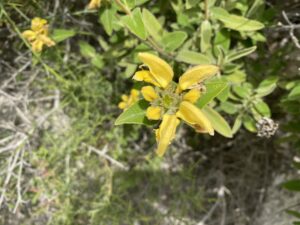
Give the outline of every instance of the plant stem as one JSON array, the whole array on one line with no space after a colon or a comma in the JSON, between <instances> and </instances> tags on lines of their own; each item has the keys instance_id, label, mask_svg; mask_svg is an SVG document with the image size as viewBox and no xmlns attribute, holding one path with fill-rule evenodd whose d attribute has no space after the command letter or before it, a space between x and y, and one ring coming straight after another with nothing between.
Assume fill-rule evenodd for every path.
<instances>
[{"instance_id":1,"label":"plant stem","mask_svg":"<svg viewBox=\"0 0 300 225\"><path fill-rule=\"evenodd\" d=\"M204 0L205 14L205 20L208 20L209 18L209 12L208 1L210 0Z\"/></svg>"}]
</instances>

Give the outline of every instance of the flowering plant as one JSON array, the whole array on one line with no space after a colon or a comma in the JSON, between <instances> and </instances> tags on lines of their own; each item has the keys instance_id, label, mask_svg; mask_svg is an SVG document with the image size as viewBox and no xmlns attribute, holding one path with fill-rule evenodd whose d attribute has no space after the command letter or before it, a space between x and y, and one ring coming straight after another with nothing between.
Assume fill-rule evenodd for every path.
<instances>
[{"instance_id":1,"label":"flowering plant","mask_svg":"<svg viewBox=\"0 0 300 225\"><path fill-rule=\"evenodd\" d=\"M155 55L148 53L139 53L138 56L147 68L136 72L132 79L137 81L149 83L152 85L147 85L141 88L141 92L146 103L143 111L141 115L132 110L139 106L138 103L133 105L127 110L117 119L116 124L119 125L124 123L137 122L138 117L144 117L142 121L146 118L150 121L157 120L161 121L159 128L155 130L157 144L157 148L156 152L159 156L163 156L168 146L171 142L175 135L177 127L182 119L187 124L194 128L196 132L207 133L214 136L214 127L210 120L200 108L195 105L203 93L200 91L204 81L211 78L219 72L219 67L214 65L200 65L192 67L179 77L178 83L173 81L174 73L170 65L162 59ZM126 96L122 96L123 101L118 105L122 109L128 106L124 101L128 99L131 104L133 97L133 92L130 97ZM231 137L231 131L225 120L221 119L223 126L227 132L225 136ZM136 121L131 121L133 116ZM217 117L222 118L218 113Z\"/></svg>"}]
</instances>

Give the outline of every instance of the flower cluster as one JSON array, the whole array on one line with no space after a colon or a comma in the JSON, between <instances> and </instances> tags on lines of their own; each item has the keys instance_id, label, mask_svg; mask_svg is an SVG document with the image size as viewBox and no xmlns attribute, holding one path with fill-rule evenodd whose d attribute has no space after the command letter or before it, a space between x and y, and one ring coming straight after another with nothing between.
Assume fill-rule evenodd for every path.
<instances>
[{"instance_id":1,"label":"flower cluster","mask_svg":"<svg viewBox=\"0 0 300 225\"><path fill-rule=\"evenodd\" d=\"M256 126L258 131L257 135L260 137L265 137L269 138L275 134L279 126L277 122L276 124L272 119L267 117L263 117L257 122Z\"/></svg>"},{"instance_id":2,"label":"flower cluster","mask_svg":"<svg viewBox=\"0 0 300 225\"><path fill-rule=\"evenodd\" d=\"M35 52L41 52L43 48L43 45L48 45L46 46L50 47L55 45L55 42L48 37L48 29L47 20L36 17L37 18L32 19L31 24L31 30L27 30L22 33L23 37L29 41L32 47L32 50Z\"/></svg>"},{"instance_id":3,"label":"flower cluster","mask_svg":"<svg viewBox=\"0 0 300 225\"><path fill-rule=\"evenodd\" d=\"M123 110L125 110L139 100L139 91L135 89L133 89L130 91L130 95L123 95L121 96L122 100L118 105L119 108Z\"/></svg>"},{"instance_id":4,"label":"flower cluster","mask_svg":"<svg viewBox=\"0 0 300 225\"><path fill-rule=\"evenodd\" d=\"M210 122L203 113L194 103L199 99L201 92L199 89L200 83L211 77L219 72L219 68L214 65L202 65L196 66L188 70L181 76L180 76L178 84L172 81L174 73L170 65L159 57L148 53L139 53L138 57L148 69L136 72L133 78L138 81L144 81L153 85L144 86L141 90L144 99L150 103L146 113L147 118L151 120L162 120L162 121L159 127L155 132L158 146L156 152L159 156L163 156L168 146L174 137L176 132L176 129L181 120L191 126L198 132L214 135L214 130Z\"/></svg>"}]
</instances>

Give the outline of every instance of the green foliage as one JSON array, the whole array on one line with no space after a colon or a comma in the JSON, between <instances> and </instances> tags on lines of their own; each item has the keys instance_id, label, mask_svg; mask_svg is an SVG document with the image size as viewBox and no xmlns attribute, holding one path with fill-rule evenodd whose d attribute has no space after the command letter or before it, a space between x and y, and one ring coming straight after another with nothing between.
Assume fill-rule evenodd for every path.
<instances>
[{"instance_id":1,"label":"green foliage","mask_svg":"<svg viewBox=\"0 0 300 225\"><path fill-rule=\"evenodd\" d=\"M149 121L145 116L146 112L147 107L148 109L149 103L144 100L140 100L131 106L127 109L119 116L115 122L115 125L130 124L136 124L153 125L153 122Z\"/></svg>"},{"instance_id":2,"label":"green foliage","mask_svg":"<svg viewBox=\"0 0 300 225\"><path fill-rule=\"evenodd\" d=\"M5 60L8 56L2 52L8 43L12 46L11 52L19 51L20 60L17 55L10 56L14 62L32 60L31 70L26 67L25 74L14 79L19 82L27 76L37 76L38 80L31 83L32 87L47 93L58 90L61 97L61 115L51 117L50 128L40 133L42 139L33 145L35 149L26 155L26 159L35 171L32 176L29 172L30 181L24 195L24 199L29 202L33 214L48 216L48 209L44 204L44 198L50 201L51 209L49 224L100 224L133 224L137 222L144 224L162 224L166 216L153 207L158 199L163 196L171 216L180 218L188 216L198 219L198 213L207 209L201 187L194 181L193 176L198 172L187 162L179 173L160 169L163 164L161 159L151 158L155 139L151 128L127 125L132 124L147 125L157 128L160 123L147 120L144 113L150 103L140 100L122 113L117 107L123 93L128 94L133 85L131 78L142 63L136 58L139 52L154 52L174 67L175 80L192 66L212 64L220 67L220 74L201 83L202 94L196 104L211 122L215 132L225 137L234 138L243 129L255 133L259 131L257 125L260 120L265 117L281 120L283 137L278 138L278 142L287 144L299 154L300 112L299 106L300 92L300 79L292 74L282 74L282 68L288 67L283 56L290 53L290 48L275 51L267 56L263 29L274 22L271 16L276 14L261 0L225 1L208 1L208 6L201 0L156 1L142 0L102 1L101 9L87 10L82 3L74 1L63 7L68 9L67 14L50 1L31 1L30 5L24 1L0 3L0 24L6 32L13 32L10 36L14 38L11 43L5 42L1 51ZM46 48L39 54L28 55L27 43L24 45L20 33L30 27L30 19L37 16L43 16L48 19L50 36L56 43L55 47ZM108 156L130 167L130 171L121 171L110 162L93 151L88 146L103 149L108 146ZM299 191L299 180L292 180L283 184L284 188L293 191ZM195 144L189 142L186 146L176 146L176 150L186 148L194 152ZM299 218L299 212L290 209L288 213ZM49 171L50 176L39 175ZM16 198L15 193L9 193L12 198ZM140 90L140 84L133 87ZM50 13L50 9L58 10ZM5 181L1 177L0 184ZM23 5L29 8L23 10Z\"/></svg>"},{"instance_id":3,"label":"green foliage","mask_svg":"<svg viewBox=\"0 0 300 225\"><path fill-rule=\"evenodd\" d=\"M244 17L235 15L229 13L225 10L221 8L217 7L211 9L212 13L213 13L213 17L219 20L223 23L224 23L224 26L230 29L236 30L239 31L255 31L264 28L264 25L261 23L257 21L248 19Z\"/></svg>"},{"instance_id":4,"label":"green foliage","mask_svg":"<svg viewBox=\"0 0 300 225\"><path fill-rule=\"evenodd\" d=\"M228 85L226 81L222 81L221 79L217 79L213 81L211 81L206 83L206 88L205 92L201 98L197 101L196 105L200 108L202 108L210 102L215 98L221 94L222 92L227 86Z\"/></svg>"},{"instance_id":5,"label":"green foliage","mask_svg":"<svg viewBox=\"0 0 300 225\"><path fill-rule=\"evenodd\" d=\"M61 42L76 35L76 31L74 30L58 29L54 29L52 34L51 37L56 43Z\"/></svg>"},{"instance_id":6,"label":"green foliage","mask_svg":"<svg viewBox=\"0 0 300 225\"><path fill-rule=\"evenodd\" d=\"M212 121L212 125L215 130L220 134L226 137L231 138L233 137L231 128L230 127L224 118L216 111L211 108L206 106L206 107L203 108L203 112L210 121Z\"/></svg>"}]
</instances>

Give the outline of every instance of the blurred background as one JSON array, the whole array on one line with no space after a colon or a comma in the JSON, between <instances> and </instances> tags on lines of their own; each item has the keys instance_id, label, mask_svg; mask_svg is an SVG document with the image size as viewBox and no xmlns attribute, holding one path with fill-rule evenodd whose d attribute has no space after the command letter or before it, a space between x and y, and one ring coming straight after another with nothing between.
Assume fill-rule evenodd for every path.
<instances>
[{"instance_id":1,"label":"blurred background","mask_svg":"<svg viewBox=\"0 0 300 225\"><path fill-rule=\"evenodd\" d=\"M114 18L106 17L107 10L112 10L110 1L102 1L100 8L87 10L88 1L71 0L67 1L61 0L46 1L38 0L1 0L0 5L0 224L6 225L15 224L164 224L274 225L298 224L300 197L300 183L297 179L300 162L299 154L300 110L300 45L298 41L300 33L300 4L299 0L273 1L255 1L251 0L225 1L232 13L242 14L256 3L261 10L250 17L265 24L265 28L258 33L244 34L230 31L230 48L257 45L257 51L239 60L238 66L243 66L243 75L235 73L236 85L241 87L246 82L252 85L254 90L261 82L275 78L278 85L263 99L267 106L267 114L280 126L272 137L259 137L253 121L248 116L242 121L233 138L229 139L217 134L213 137L196 133L189 127L180 125L175 139L164 158L149 157L156 147L153 128L139 125L114 126L115 120L122 111L118 107L122 94L128 94L134 85L131 78L140 63L136 58L137 52L146 51L150 48L114 21L125 14L119 9ZM165 1L161 0L149 1L132 2L153 12L167 31L182 29L189 35L186 41L193 40L199 21L197 12L203 8L203 1ZM30 29L30 20L35 17L45 18L49 24L49 31L56 43L53 47L46 48L38 55L34 54L22 39L22 31ZM233 127L238 114L237 100L222 102L219 98L216 102L219 111ZM180 74L189 66L174 62L175 73ZM221 5L223 1L213 1Z\"/></svg>"}]
</instances>

